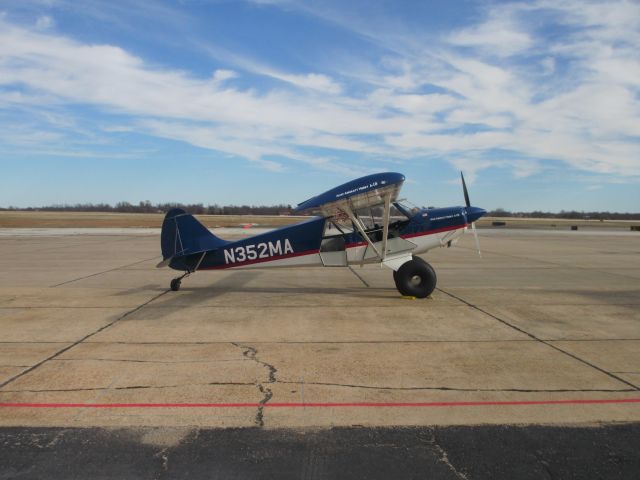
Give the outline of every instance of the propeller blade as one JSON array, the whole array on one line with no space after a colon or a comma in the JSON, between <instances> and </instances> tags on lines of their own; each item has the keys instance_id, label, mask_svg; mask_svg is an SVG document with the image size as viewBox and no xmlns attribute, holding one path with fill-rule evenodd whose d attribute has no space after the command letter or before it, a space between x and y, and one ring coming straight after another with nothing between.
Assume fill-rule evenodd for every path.
<instances>
[{"instance_id":1,"label":"propeller blade","mask_svg":"<svg viewBox=\"0 0 640 480\"><path fill-rule=\"evenodd\" d=\"M480 246L479 239L476 228L475 223L474 221L471 225L478 253L479 257L482 258L482 256Z\"/></svg>"},{"instance_id":2,"label":"propeller blade","mask_svg":"<svg viewBox=\"0 0 640 480\"><path fill-rule=\"evenodd\" d=\"M463 189L464 196L465 198L465 202L467 207L470 207L471 205L468 192L464 178L462 171L461 172L461 177Z\"/></svg>"}]
</instances>

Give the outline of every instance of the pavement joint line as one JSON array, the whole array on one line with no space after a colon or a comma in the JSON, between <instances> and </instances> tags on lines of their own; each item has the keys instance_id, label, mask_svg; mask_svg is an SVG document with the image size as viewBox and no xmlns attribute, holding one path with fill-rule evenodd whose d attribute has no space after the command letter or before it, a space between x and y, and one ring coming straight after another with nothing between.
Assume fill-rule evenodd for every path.
<instances>
[{"instance_id":1,"label":"pavement joint line","mask_svg":"<svg viewBox=\"0 0 640 480\"><path fill-rule=\"evenodd\" d=\"M500 256L517 259L543 263L557 267L568 268L572 268L580 270L594 271L599 273L612 275L634 280L640 281L640 278L613 272L605 271L594 268L585 267L573 264L566 264L537 259L524 256L512 255L504 253L495 252L487 250L482 250L484 252ZM475 251L474 249L469 247L460 246L458 247L466 250Z\"/></svg>"},{"instance_id":2,"label":"pavement joint line","mask_svg":"<svg viewBox=\"0 0 640 480\"><path fill-rule=\"evenodd\" d=\"M69 244L61 246L44 248L35 248L31 251L19 252L24 255L28 255L37 252L44 252L72 248L86 245L86 242L80 242L82 243ZM94 242L92 242L91 245L92 246L98 245L106 243L113 243L108 240ZM34 243L32 242L29 246L35 245L36 247L41 244L47 245L48 241L44 241L40 243ZM52 238L50 237L42 237L45 238ZM60 238L65 238L64 236ZM124 241L125 239L121 240Z\"/></svg>"},{"instance_id":3,"label":"pavement joint line","mask_svg":"<svg viewBox=\"0 0 640 480\"><path fill-rule=\"evenodd\" d=\"M77 309L122 309L123 306L0 306L0 310L5 310L12 309L19 310L42 309L60 310ZM53 288L51 287L42 287L45 288Z\"/></svg>"},{"instance_id":4,"label":"pavement joint line","mask_svg":"<svg viewBox=\"0 0 640 480\"><path fill-rule=\"evenodd\" d=\"M498 393L610 393L627 393L636 392L635 389L523 389L510 388L498 389L439 387L384 387L315 382L304 381L303 385L332 386L378 390L407 391L430 391L465 392ZM0 393L46 393L69 392L124 390L166 389L199 386L256 386L256 382L215 382L166 385L139 385L112 387L115 381L105 387L57 389L30 389L2 390ZM301 381L278 381L276 383L300 385ZM266 395L264 385L260 392ZM263 406L267 405L267 402L257 404Z\"/></svg>"},{"instance_id":5,"label":"pavement joint line","mask_svg":"<svg viewBox=\"0 0 640 480\"><path fill-rule=\"evenodd\" d=\"M171 290L166 290L143 303L135 308L124 313L111 322L88 334L64 348L63 348L52 355L44 359L18 374L11 377L0 384L0 390L17 379L33 371L45 363L56 358L63 353L83 342L87 339L101 332L127 317L128 316L138 311L148 304L159 298L169 292Z\"/></svg>"},{"instance_id":6,"label":"pavement joint line","mask_svg":"<svg viewBox=\"0 0 640 480\"><path fill-rule=\"evenodd\" d=\"M98 403L98 400L104 396L106 392L110 390L125 374L125 370L121 369L118 375L114 376L111 381L107 388L107 389L101 391L97 391L94 395L92 399L92 403ZM76 423L83 416L87 414L88 410L79 409L76 414L72 419L72 423Z\"/></svg>"},{"instance_id":7,"label":"pavement joint line","mask_svg":"<svg viewBox=\"0 0 640 480\"><path fill-rule=\"evenodd\" d=\"M266 308L273 308L269 305L260 305L238 306L231 307L227 305L187 305L189 304L177 305L152 305L148 308L173 310L179 307L187 307L195 309L226 309L235 308L264 310ZM123 307L110 305L102 306L6 306L0 305L0 310L59 309L118 309ZM640 303L618 303L614 304L608 303L555 303L544 305L549 306L567 306L590 307L598 306L633 307L638 307ZM430 308L437 309L466 308L466 305L431 305ZM376 305L369 307L373 309L397 309L398 305ZM338 305L331 308L342 309L356 309L360 310L363 307L355 307L351 305ZM304 305L283 305L279 304L276 308L283 309L292 309L299 308ZM501 303L501 306L507 307L512 306L523 306L523 303ZM310 308L324 306L324 304L305 304L304 306ZM54 288L52 287L42 287L45 288Z\"/></svg>"},{"instance_id":8,"label":"pavement joint line","mask_svg":"<svg viewBox=\"0 0 640 480\"><path fill-rule=\"evenodd\" d=\"M588 405L611 404L640 404L640 398L617 398L601 399L569 399L547 400L518 400L496 401L450 401L428 402L348 402L322 403L318 402L298 403L273 403L263 404L254 402L250 403L50 403L12 402L0 403L0 408L90 408L111 409L134 408L271 408L395 408L406 407L410 408L449 407L500 406L530 406L561 405Z\"/></svg>"},{"instance_id":9,"label":"pavement joint line","mask_svg":"<svg viewBox=\"0 0 640 480\"><path fill-rule=\"evenodd\" d=\"M50 286L49 288L54 288L81 280L97 276L106 273L114 271L132 266L151 260L159 258L159 254L149 258L134 262L130 264L119 266L114 268L99 272L84 276L80 277Z\"/></svg>"},{"instance_id":10,"label":"pavement joint line","mask_svg":"<svg viewBox=\"0 0 640 480\"><path fill-rule=\"evenodd\" d=\"M415 391L443 391L466 392L505 392L528 393L611 393L636 392L637 390L632 388L622 389L529 389L507 388L498 388L494 389L486 388L470 388L448 387L397 387L375 386L348 384L333 383L325 382L312 382L306 381L305 385L333 386L340 387L380 390ZM295 381L287 381L279 380L277 383L298 385L300 382Z\"/></svg>"},{"instance_id":11,"label":"pavement joint line","mask_svg":"<svg viewBox=\"0 0 640 480\"><path fill-rule=\"evenodd\" d=\"M0 391L0 394L5 393L47 393L70 392L103 392L112 390L116 391L121 390L134 390L157 389L166 389L192 387L215 386L256 386L255 382L219 382L193 383L169 385L138 385L114 387L115 382L122 377L116 377L109 386L103 387L76 388L62 389L42 389L38 390L34 389L6 390ZM612 393L620 393L615 391ZM94 401L93 403L98 403Z\"/></svg>"},{"instance_id":12,"label":"pavement joint line","mask_svg":"<svg viewBox=\"0 0 640 480\"><path fill-rule=\"evenodd\" d=\"M257 341L251 340L250 343L255 344L356 344L380 344L389 343L393 344L404 343L503 343L526 342L535 342L539 340L519 338L521 339L483 340L466 340L462 339L432 340L327 340L323 341L319 340L309 341ZM222 340L218 341L185 341L181 342L169 341L165 342L159 341L133 341L129 342L121 341L88 341L87 344L124 345L196 345L225 344L234 343L227 340ZM629 339L618 339L620 338L608 339L541 339L542 341L551 342L603 342L614 341L618 342L633 341L640 341L640 339L635 338ZM73 341L5 341L0 344L67 344ZM242 343L242 341L235 341L235 343Z\"/></svg>"},{"instance_id":13,"label":"pavement joint line","mask_svg":"<svg viewBox=\"0 0 640 480\"><path fill-rule=\"evenodd\" d=\"M57 358L52 360L58 362L70 362L74 361L83 362L110 362L141 363L164 364L180 365L181 364L207 364L212 363L212 364L232 362L243 362L249 359L231 359L209 360L191 360L177 361L155 360L124 359L112 358L70 358L66 357L61 359ZM28 367L29 365L24 366Z\"/></svg>"},{"instance_id":14,"label":"pavement joint line","mask_svg":"<svg viewBox=\"0 0 640 480\"><path fill-rule=\"evenodd\" d=\"M348 266L348 268L364 285L368 288L372 287L365 281L363 277L356 272L351 266Z\"/></svg>"},{"instance_id":15,"label":"pavement joint line","mask_svg":"<svg viewBox=\"0 0 640 480\"><path fill-rule=\"evenodd\" d=\"M414 343L419 344L423 343L427 344L434 343L502 343L535 342L539 341L550 342L639 342L640 338L612 338L590 339L542 339L538 340L532 339L521 339L481 340L455 339L439 340L348 340L282 341L249 341L253 344L301 344L303 345L310 344L395 344ZM121 341L87 341L86 344L125 345L172 345L176 346L185 345L206 345L227 344L231 342L224 340L218 341L189 341L179 342L171 341L163 342L159 341L155 342L133 341L129 342ZM72 343L72 340L66 341L36 341L0 341L0 345L5 344L65 344ZM242 343L239 340L234 343Z\"/></svg>"},{"instance_id":16,"label":"pavement joint line","mask_svg":"<svg viewBox=\"0 0 640 480\"><path fill-rule=\"evenodd\" d=\"M463 299L440 288L436 288L441 292L464 303L470 307L487 315L505 325L523 334L524 334L538 342L545 345L590 367L614 379L631 387L637 391L640 391L640 387L592 363L553 344L549 341L546 341L507 321L471 303Z\"/></svg>"}]
</instances>

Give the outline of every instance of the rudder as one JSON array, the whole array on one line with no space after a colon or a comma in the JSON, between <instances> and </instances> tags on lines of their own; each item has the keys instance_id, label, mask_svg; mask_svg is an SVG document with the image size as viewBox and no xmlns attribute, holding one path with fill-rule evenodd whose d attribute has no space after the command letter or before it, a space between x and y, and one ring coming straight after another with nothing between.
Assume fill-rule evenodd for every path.
<instances>
[{"instance_id":1,"label":"rudder","mask_svg":"<svg viewBox=\"0 0 640 480\"><path fill-rule=\"evenodd\" d=\"M182 257L208 250L212 250L228 243L230 243L217 237L213 234L190 214L179 208L175 208L166 213L162 226L161 235L161 248L163 260Z\"/></svg>"}]
</instances>

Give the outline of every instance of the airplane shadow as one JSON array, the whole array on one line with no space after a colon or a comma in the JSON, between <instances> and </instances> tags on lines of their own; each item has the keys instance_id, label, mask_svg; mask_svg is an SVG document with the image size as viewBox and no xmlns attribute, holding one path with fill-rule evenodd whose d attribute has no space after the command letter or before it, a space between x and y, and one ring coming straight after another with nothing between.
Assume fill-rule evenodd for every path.
<instances>
[{"instance_id":1,"label":"airplane shadow","mask_svg":"<svg viewBox=\"0 0 640 480\"><path fill-rule=\"evenodd\" d=\"M249 282L261 274L258 272L248 272L238 271L218 279L211 284L204 286L190 286L188 283L188 278L184 280L180 291L176 292L169 291L165 288L153 288L159 291L166 291L168 292L151 305L163 308L159 309L168 313L176 309L183 309L190 306L196 306L231 291L243 291L243 287ZM164 316L162 313L155 316L160 317Z\"/></svg>"},{"instance_id":2,"label":"airplane shadow","mask_svg":"<svg viewBox=\"0 0 640 480\"><path fill-rule=\"evenodd\" d=\"M163 286L156 283L152 283L154 284L150 284L142 285L137 287L131 288L125 290L121 290L114 294L114 296L126 296L141 293L146 293L151 292L160 293L167 290L167 288Z\"/></svg>"},{"instance_id":3,"label":"airplane shadow","mask_svg":"<svg viewBox=\"0 0 640 480\"><path fill-rule=\"evenodd\" d=\"M392 288L358 287L287 286L279 287L272 286L256 287L246 287L262 273L258 271L236 271L218 279L207 285L190 286L188 277L183 283L179 292L172 292L157 284L148 284L118 292L116 295L127 295L149 292L167 293L153 302L150 307L161 307L153 309L153 318L162 318L178 310L199 305L228 293L281 295L287 297L298 295L333 296L352 297L362 299L400 299L399 295L395 295L396 291ZM147 317L141 312L141 317Z\"/></svg>"},{"instance_id":4,"label":"airplane shadow","mask_svg":"<svg viewBox=\"0 0 640 480\"><path fill-rule=\"evenodd\" d=\"M383 288L360 287L356 288L346 287L311 287L256 287L232 289L225 290L239 293L272 294L288 295L299 294L328 295L356 296L366 298L381 298L380 293L384 292L395 291L395 289Z\"/></svg>"}]
</instances>

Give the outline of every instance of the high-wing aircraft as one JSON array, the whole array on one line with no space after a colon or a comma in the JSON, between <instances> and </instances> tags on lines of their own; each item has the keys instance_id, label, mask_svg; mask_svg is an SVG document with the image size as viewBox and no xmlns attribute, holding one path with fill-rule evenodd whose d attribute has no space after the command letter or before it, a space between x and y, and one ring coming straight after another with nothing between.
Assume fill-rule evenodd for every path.
<instances>
[{"instance_id":1,"label":"high-wing aircraft","mask_svg":"<svg viewBox=\"0 0 640 480\"><path fill-rule=\"evenodd\" d=\"M395 171L370 175L351 181L301 203L296 207L296 211L318 215L305 221L236 241L228 241L218 238L192 216L181 209L172 209L166 215L161 230L161 247L163 258L158 267L167 266L185 273L170 282L171 290L178 291L183 278L197 271L210 270L279 267L344 267L376 263L392 270L396 286L401 295L425 298L435 289L437 278L434 269L424 260L416 255L437 247L451 246L471 225L479 254L480 250L474 222L486 213L484 209L471 206L467 189L462 172L461 177L466 206L422 209L408 207L398 198L405 176Z\"/></svg>"}]
</instances>

